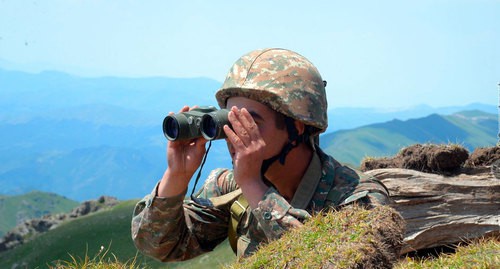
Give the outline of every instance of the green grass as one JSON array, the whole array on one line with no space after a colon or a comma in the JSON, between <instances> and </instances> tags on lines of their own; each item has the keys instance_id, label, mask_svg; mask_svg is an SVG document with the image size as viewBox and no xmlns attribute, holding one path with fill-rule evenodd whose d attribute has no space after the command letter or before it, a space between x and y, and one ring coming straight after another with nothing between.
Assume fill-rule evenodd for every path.
<instances>
[{"instance_id":1,"label":"green grass","mask_svg":"<svg viewBox=\"0 0 500 269\"><path fill-rule=\"evenodd\" d=\"M498 239L493 238L488 240L483 239L475 242L469 245L458 247L455 254L443 254L438 257L426 259L414 258L403 258L392 268L399 269L421 269L434 268L438 269L445 268L481 268L485 269L492 268L500 268L500 243ZM124 269L128 268L133 269L144 268L137 263L137 259L134 258L124 263L119 261L112 255L104 249L101 253L93 257L86 256L84 259L79 259L73 258L67 261L63 261L54 268L61 269L77 268L98 269ZM255 264L254 268L268 268L266 262ZM349 261L339 262L342 266L347 267ZM356 260L360 259L361 253L357 253ZM214 267L205 267L209 269Z\"/></svg>"},{"instance_id":2,"label":"green grass","mask_svg":"<svg viewBox=\"0 0 500 269\"><path fill-rule=\"evenodd\" d=\"M416 258L406 258L399 262L395 268L396 269L406 269L445 268L482 268L487 269L500 268L500 238L491 238L487 240L485 239L474 241L471 244L458 247L455 253L451 254L442 254L435 258L422 259Z\"/></svg>"},{"instance_id":3,"label":"green grass","mask_svg":"<svg viewBox=\"0 0 500 269\"><path fill-rule=\"evenodd\" d=\"M76 268L95 269L123 269L127 268L132 269L137 268L141 268L137 260L137 256L125 262L121 262L114 254L110 254L108 249L101 247L100 251L94 256L90 258L87 254L84 258L76 257L70 254L70 260L63 260L55 262L55 266L50 266L51 268L60 269L72 269Z\"/></svg>"},{"instance_id":4,"label":"green grass","mask_svg":"<svg viewBox=\"0 0 500 269\"><path fill-rule=\"evenodd\" d=\"M93 257L98 254L102 247L106 248L107 252L120 263L125 263L133 259L140 267L155 268L210 268L217 267L222 263L234 261L234 255L227 244L222 245L214 250L209 259L204 255L192 260L181 263L161 263L138 253L132 241L130 231L130 224L134 205L137 201L132 200L122 202L115 207L69 221L52 230L37 237L31 241L7 252L0 253L0 268L10 268L15 263L24 265L28 268L45 268L49 265L55 266L58 260L71 261L73 256L77 261L87 257Z\"/></svg>"},{"instance_id":5,"label":"green grass","mask_svg":"<svg viewBox=\"0 0 500 269\"><path fill-rule=\"evenodd\" d=\"M393 247L402 240L404 224L399 214L389 207L385 206L370 210L354 207L346 207L344 210L332 213L316 215L301 228L294 229L287 233L279 240L274 241L262 247L252 256L228 267L233 269L262 268L372 268L377 265L384 269L396 262L399 251L399 247Z\"/></svg>"},{"instance_id":6,"label":"green grass","mask_svg":"<svg viewBox=\"0 0 500 269\"><path fill-rule=\"evenodd\" d=\"M51 193L37 191L26 193L27 194L12 196L0 196L0 222L0 236L1 236L16 226L19 219L26 219L39 218L46 214L63 213L69 212L80 203L62 196Z\"/></svg>"}]
</instances>

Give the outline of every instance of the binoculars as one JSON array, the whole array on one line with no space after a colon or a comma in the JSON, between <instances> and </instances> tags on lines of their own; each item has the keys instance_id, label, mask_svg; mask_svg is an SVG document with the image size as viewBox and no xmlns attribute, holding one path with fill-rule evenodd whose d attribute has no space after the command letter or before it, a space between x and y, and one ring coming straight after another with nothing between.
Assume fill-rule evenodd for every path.
<instances>
[{"instance_id":1,"label":"binoculars","mask_svg":"<svg viewBox=\"0 0 500 269\"><path fill-rule=\"evenodd\" d=\"M188 140L204 136L203 137L207 140L214 140L226 138L223 128L226 124L230 126L228 119L228 114L229 110L223 109L218 110L212 106L205 106L196 108L189 111L166 116L163 122L163 131L165 136L169 141Z\"/></svg>"}]
</instances>

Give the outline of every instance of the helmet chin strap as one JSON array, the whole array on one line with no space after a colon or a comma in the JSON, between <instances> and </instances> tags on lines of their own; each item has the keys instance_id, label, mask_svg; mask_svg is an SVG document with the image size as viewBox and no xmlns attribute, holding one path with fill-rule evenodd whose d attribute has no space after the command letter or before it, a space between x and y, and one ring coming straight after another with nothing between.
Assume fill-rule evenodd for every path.
<instances>
[{"instance_id":1,"label":"helmet chin strap","mask_svg":"<svg viewBox=\"0 0 500 269\"><path fill-rule=\"evenodd\" d=\"M296 147L302 142L304 135L299 135L294 123L294 119L289 117L285 117L285 122L288 133L288 141L277 155L263 161L261 168L261 174L263 178L265 178L265 174L271 165L277 160L279 160L280 164L284 165L286 158L288 154L292 149Z\"/></svg>"}]
</instances>

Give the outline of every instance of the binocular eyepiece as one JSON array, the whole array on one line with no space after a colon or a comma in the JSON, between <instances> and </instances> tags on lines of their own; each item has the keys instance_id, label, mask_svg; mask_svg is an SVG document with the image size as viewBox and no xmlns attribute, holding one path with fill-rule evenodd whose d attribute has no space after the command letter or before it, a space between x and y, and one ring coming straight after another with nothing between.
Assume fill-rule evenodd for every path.
<instances>
[{"instance_id":1,"label":"binocular eyepiece","mask_svg":"<svg viewBox=\"0 0 500 269\"><path fill-rule=\"evenodd\" d=\"M218 110L212 106L202 106L204 107L195 108L189 111L166 116L163 122L163 131L166 138L171 141L195 139L193 138L203 137L208 140L214 140L226 138L223 128L226 124L230 126L228 119L228 114L229 110L225 109Z\"/></svg>"}]
</instances>

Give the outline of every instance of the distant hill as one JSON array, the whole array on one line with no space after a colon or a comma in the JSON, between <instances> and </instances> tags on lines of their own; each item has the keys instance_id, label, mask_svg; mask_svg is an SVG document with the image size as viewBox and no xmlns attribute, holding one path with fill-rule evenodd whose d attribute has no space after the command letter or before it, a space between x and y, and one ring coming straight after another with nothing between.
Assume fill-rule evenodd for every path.
<instances>
[{"instance_id":1,"label":"distant hill","mask_svg":"<svg viewBox=\"0 0 500 269\"><path fill-rule=\"evenodd\" d=\"M321 144L325 151L340 161L355 166L359 166L361 160L368 156L373 157L390 156L396 154L401 148L417 143L455 143L463 145L471 152L477 147L494 146L497 142L498 123L496 115L476 110L444 115L432 114L426 117L402 121L397 119L383 123L373 124L349 130L344 130L322 135L320 139Z\"/></svg>"},{"instance_id":2,"label":"distant hill","mask_svg":"<svg viewBox=\"0 0 500 269\"><path fill-rule=\"evenodd\" d=\"M45 267L49 264L54 265L53 261L60 260L71 261L70 253L77 259L86 257L95 258L102 246L109 252L105 260L109 259L114 260L113 255L122 262L136 258L136 263L148 268L218 268L220 264L235 261L235 256L226 242L212 252L208 260L205 255L186 262L169 264L161 263L138 253L131 239L130 230L131 217L136 200L130 200L122 202L109 210L105 210L75 219L62 224L55 228L20 246L8 251L0 253L0 268L13 268L13 263L23 268L40 268Z\"/></svg>"},{"instance_id":3,"label":"distant hill","mask_svg":"<svg viewBox=\"0 0 500 269\"><path fill-rule=\"evenodd\" d=\"M74 207L78 205L78 202L56 194L37 191L33 191L22 195L6 196L0 196L0 237L13 228L19 223L25 220L33 218L39 218L47 214L64 213L70 212Z\"/></svg>"}]
</instances>

